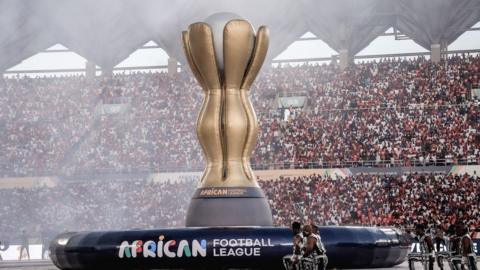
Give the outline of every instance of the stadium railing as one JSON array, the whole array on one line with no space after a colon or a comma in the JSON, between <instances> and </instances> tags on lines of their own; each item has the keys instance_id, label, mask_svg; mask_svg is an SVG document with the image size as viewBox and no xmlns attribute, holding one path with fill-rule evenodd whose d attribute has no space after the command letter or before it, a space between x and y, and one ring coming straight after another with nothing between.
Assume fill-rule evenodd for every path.
<instances>
[{"instance_id":1,"label":"stadium railing","mask_svg":"<svg viewBox=\"0 0 480 270\"><path fill-rule=\"evenodd\" d=\"M444 166L465 165L480 165L480 159L439 159L435 161L405 160L374 160L342 161L327 161L305 162L289 162L252 164L252 169L257 170L272 170L295 169L324 169L347 168L383 168L406 167L424 167L435 166L440 167ZM48 171L42 170L24 169L12 171L0 170L0 177L17 176L37 176L74 175L79 176L97 174L129 174L164 173L187 172L199 172L204 170L204 165L186 166L171 166L147 167L135 167L118 169L116 168L97 168L66 170Z\"/></svg>"}]
</instances>

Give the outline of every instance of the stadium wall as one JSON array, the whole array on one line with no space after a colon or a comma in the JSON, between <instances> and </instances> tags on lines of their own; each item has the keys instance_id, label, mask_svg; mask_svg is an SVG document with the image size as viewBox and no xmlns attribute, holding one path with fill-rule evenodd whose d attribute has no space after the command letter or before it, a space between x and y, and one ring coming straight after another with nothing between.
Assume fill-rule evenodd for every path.
<instances>
[{"instance_id":1,"label":"stadium wall","mask_svg":"<svg viewBox=\"0 0 480 270\"><path fill-rule=\"evenodd\" d=\"M19 188L26 188L45 187L52 187L56 186L58 182L58 178L54 176L50 177L8 177L0 178L0 189Z\"/></svg>"},{"instance_id":2,"label":"stadium wall","mask_svg":"<svg viewBox=\"0 0 480 270\"><path fill-rule=\"evenodd\" d=\"M459 166L432 166L410 167L387 167L383 168L373 167L331 168L333 169L298 169L276 170L264 170L254 171L260 181L276 181L281 180L281 177L300 177L315 174L325 176L329 176L334 179L363 174L372 175L399 175L413 173L423 173L444 174L448 173L457 174L480 174L480 165L463 165ZM162 173L140 174L112 174L104 175L100 174L75 176L73 175L67 177L63 176L27 177L12 177L0 178L0 189L13 188L30 188L46 186L53 187L62 182L90 181L99 180L109 180L128 181L134 179L140 179L157 183L167 181L174 182L193 177L200 178L203 172L178 172L176 173Z\"/></svg>"}]
</instances>

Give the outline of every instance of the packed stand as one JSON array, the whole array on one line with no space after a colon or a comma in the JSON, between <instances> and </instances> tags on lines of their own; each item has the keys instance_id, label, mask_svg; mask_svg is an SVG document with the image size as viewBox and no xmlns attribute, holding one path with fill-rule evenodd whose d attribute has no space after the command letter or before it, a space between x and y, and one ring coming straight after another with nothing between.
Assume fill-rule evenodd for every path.
<instances>
[{"instance_id":1,"label":"packed stand","mask_svg":"<svg viewBox=\"0 0 480 270\"><path fill-rule=\"evenodd\" d=\"M54 187L44 187L9 189L0 189L0 219L2 223L0 234L0 241L14 241L20 239L22 230L26 231L28 235L34 238L40 238L44 234L52 236L65 231L100 230L125 230L137 228L147 229L184 226L186 211L191 197L195 189L197 177L183 176L156 182L139 176L125 180L85 180L80 182L62 183Z\"/></svg>"},{"instance_id":2,"label":"packed stand","mask_svg":"<svg viewBox=\"0 0 480 270\"><path fill-rule=\"evenodd\" d=\"M275 224L287 226L297 220L307 223L334 225L350 224L355 225L380 225L404 227L419 223L437 225L454 224L458 221L464 222L473 228L480 228L480 180L476 173L472 175L434 174L423 174L414 173L395 176L361 175L335 178L314 174L309 176L291 177L284 177L260 182L272 208Z\"/></svg>"},{"instance_id":3,"label":"packed stand","mask_svg":"<svg viewBox=\"0 0 480 270\"><path fill-rule=\"evenodd\" d=\"M386 60L376 63L357 64L342 72L338 72L335 66L310 66L279 68L274 71L276 77L281 78L279 90L292 89L298 92L305 92L310 101L309 107L297 117L282 122L281 118L262 117L260 137L253 164L266 164L265 168L279 167L284 168L370 166L394 166L464 164L478 164L480 160L480 103L470 96L472 87L478 88L480 75L480 56L467 58L450 58L447 63L434 65L424 59L392 61Z\"/></svg>"},{"instance_id":4,"label":"packed stand","mask_svg":"<svg viewBox=\"0 0 480 270\"><path fill-rule=\"evenodd\" d=\"M387 60L355 64L342 73L335 64L292 66L265 68L250 91L252 102L259 118L261 130L256 150L252 158L252 164L256 169L322 167L439 165L452 164L478 164L480 160L480 102L472 98L470 89L479 87L480 69L480 56L451 57L446 63L434 64L422 58L410 60ZM181 72L174 79L163 73L144 73L118 74L110 78L99 77L90 82L82 76L43 78L26 78L4 79L0 81L0 129L7 131L0 134L0 175L65 174L89 174L106 172L197 171L204 167L204 159L195 132L195 124L203 96L201 88L189 72ZM278 108L278 96L299 93L308 97L305 107L296 109L286 120L284 110ZM113 106L110 112L103 111L101 104Z\"/></svg>"},{"instance_id":5,"label":"packed stand","mask_svg":"<svg viewBox=\"0 0 480 270\"><path fill-rule=\"evenodd\" d=\"M35 175L57 171L65 155L73 143L77 143L90 127L93 119L93 107L98 101L99 90L97 85L88 83L81 77L55 77L51 78L33 78L0 79L0 136L0 175L9 174Z\"/></svg>"},{"instance_id":6,"label":"packed stand","mask_svg":"<svg viewBox=\"0 0 480 270\"><path fill-rule=\"evenodd\" d=\"M330 225L377 225L406 227L419 223L448 226L459 221L464 222L474 229L480 227L480 180L477 175L429 174L409 174L394 176L363 175L334 178L314 174L309 176L293 177L284 177L259 182L263 189L271 206L275 225L289 226L294 220L307 224ZM141 229L169 227L183 227L187 209L199 176L182 176L161 181L145 180L149 177L135 177L128 180L86 180L78 182L60 182L54 187L0 189L0 218L2 225L0 232L0 241L14 241L20 237L21 230L25 230L33 239L45 233L54 235L62 231Z\"/></svg>"}]
</instances>

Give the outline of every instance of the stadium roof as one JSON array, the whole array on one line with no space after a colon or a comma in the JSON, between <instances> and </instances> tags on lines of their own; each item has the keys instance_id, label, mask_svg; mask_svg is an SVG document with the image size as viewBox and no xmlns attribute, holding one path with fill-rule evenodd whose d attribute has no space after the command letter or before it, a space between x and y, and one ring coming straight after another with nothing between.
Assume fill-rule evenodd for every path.
<instances>
[{"instance_id":1,"label":"stadium roof","mask_svg":"<svg viewBox=\"0 0 480 270\"><path fill-rule=\"evenodd\" d=\"M216 12L234 12L249 20L256 26L267 25L271 32L271 45L269 54L270 60L284 50L307 31L312 32L336 51L347 50L350 55L355 55L391 26L429 51L431 44L448 45L480 20L480 0L290 0L211 0L207 1L181 0L0 0L0 71L8 69L25 59L53 45L60 43L87 59L104 68L112 68L148 41L153 40L171 56L183 62L180 34L190 23L201 20Z\"/></svg>"}]
</instances>

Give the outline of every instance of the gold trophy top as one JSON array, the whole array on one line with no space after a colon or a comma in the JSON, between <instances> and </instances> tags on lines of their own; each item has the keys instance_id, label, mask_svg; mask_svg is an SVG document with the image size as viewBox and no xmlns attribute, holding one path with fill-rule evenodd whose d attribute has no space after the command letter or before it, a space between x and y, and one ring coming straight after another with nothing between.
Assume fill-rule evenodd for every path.
<instances>
[{"instance_id":1,"label":"gold trophy top","mask_svg":"<svg viewBox=\"0 0 480 270\"><path fill-rule=\"evenodd\" d=\"M247 92L258 74L267 54L269 39L269 32L265 26L261 26L256 33L250 23L243 19L235 17L226 21L222 15L214 15L213 22L208 23L202 22L191 24L188 29L182 33L185 53L192 72L203 89L205 96L197 121L197 135L207 161L207 166L200 182L199 188L230 187L258 187L256 180L250 165L250 157L255 146L258 132L257 119Z\"/></svg>"}]
</instances>

